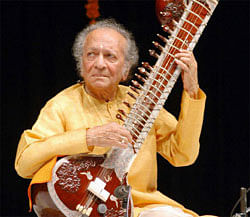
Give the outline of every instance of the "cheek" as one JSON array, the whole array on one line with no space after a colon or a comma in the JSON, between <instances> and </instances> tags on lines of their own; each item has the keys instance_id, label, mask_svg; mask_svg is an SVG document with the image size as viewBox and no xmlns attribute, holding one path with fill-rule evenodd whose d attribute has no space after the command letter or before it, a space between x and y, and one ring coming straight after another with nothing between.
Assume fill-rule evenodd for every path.
<instances>
[{"instance_id":1,"label":"cheek","mask_svg":"<svg viewBox=\"0 0 250 217\"><path fill-rule=\"evenodd\" d=\"M84 80L87 76L88 74L88 68L86 64L87 63L83 63L81 72L81 76Z\"/></svg>"},{"instance_id":2,"label":"cheek","mask_svg":"<svg viewBox=\"0 0 250 217\"><path fill-rule=\"evenodd\" d=\"M124 76L123 69L122 71L120 67L119 70L118 69L114 75L116 82L119 82L124 80Z\"/></svg>"},{"instance_id":3,"label":"cheek","mask_svg":"<svg viewBox=\"0 0 250 217\"><path fill-rule=\"evenodd\" d=\"M82 64L82 73L88 73L90 71L91 65L88 61L83 61Z\"/></svg>"}]
</instances>

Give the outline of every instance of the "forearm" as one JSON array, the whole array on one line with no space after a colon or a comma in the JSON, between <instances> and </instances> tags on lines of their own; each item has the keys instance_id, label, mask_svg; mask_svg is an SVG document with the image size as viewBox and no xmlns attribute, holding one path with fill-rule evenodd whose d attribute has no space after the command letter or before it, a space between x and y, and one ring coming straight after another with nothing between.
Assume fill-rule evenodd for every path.
<instances>
[{"instance_id":1,"label":"forearm","mask_svg":"<svg viewBox=\"0 0 250 217\"><path fill-rule=\"evenodd\" d=\"M56 156L71 155L81 153L87 153L92 150L86 144L86 129L77 129L79 130L74 130L59 134L46 138L42 139L38 139L38 140L29 144L27 143L32 140L29 131L25 131L23 134L19 144L19 149L16 157L15 166L17 173L21 176L25 178L31 178L35 172L49 160Z\"/></svg>"},{"instance_id":2,"label":"forearm","mask_svg":"<svg viewBox=\"0 0 250 217\"><path fill-rule=\"evenodd\" d=\"M189 97L187 92L184 92L182 101L181 110L179 117L178 122L176 126L171 133L168 139L161 141L158 146L159 151L172 165L177 166L183 166L192 164L196 159L198 155L199 151L199 141L203 120L206 95L199 89L198 95L198 99L193 99Z\"/></svg>"}]
</instances>

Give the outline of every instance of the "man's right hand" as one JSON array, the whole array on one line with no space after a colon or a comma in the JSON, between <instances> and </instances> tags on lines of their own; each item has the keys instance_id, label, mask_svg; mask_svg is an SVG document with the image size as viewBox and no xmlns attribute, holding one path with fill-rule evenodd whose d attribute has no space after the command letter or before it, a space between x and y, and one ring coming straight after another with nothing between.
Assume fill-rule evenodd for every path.
<instances>
[{"instance_id":1,"label":"man's right hand","mask_svg":"<svg viewBox=\"0 0 250 217\"><path fill-rule=\"evenodd\" d=\"M128 144L132 142L132 137L128 130L124 127L118 124L118 123L113 122L100 126L98 126L88 129L86 133L86 141L88 146L93 146L108 147L115 146L123 148L127 148Z\"/></svg>"}]
</instances>

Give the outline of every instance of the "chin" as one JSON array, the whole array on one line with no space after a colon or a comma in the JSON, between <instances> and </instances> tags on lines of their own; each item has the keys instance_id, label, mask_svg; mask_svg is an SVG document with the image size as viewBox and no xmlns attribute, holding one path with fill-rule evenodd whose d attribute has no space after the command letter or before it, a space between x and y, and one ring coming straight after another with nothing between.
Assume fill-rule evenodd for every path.
<instances>
[{"instance_id":1,"label":"chin","mask_svg":"<svg viewBox=\"0 0 250 217\"><path fill-rule=\"evenodd\" d=\"M110 87L110 83L108 82L100 81L96 81L92 83L91 86L96 89L105 89L109 87Z\"/></svg>"}]
</instances>

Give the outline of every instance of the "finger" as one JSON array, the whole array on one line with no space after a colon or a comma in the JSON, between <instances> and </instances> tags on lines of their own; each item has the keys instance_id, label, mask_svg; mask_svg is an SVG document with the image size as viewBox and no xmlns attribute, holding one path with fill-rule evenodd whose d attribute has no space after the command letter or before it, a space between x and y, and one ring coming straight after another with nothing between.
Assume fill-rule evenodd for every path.
<instances>
[{"instance_id":1,"label":"finger","mask_svg":"<svg viewBox=\"0 0 250 217\"><path fill-rule=\"evenodd\" d=\"M175 59L176 64L179 66L180 66L181 69L186 72L190 70L189 69L187 65L181 61L177 59Z\"/></svg>"},{"instance_id":2,"label":"finger","mask_svg":"<svg viewBox=\"0 0 250 217\"><path fill-rule=\"evenodd\" d=\"M129 144L126 138L127 137L120 137L116 139L112 144L112 146L114 146L122 148L127 148Z\"/></svg>"},{"instance_id":3,"label":"finger","mask_svg":"<svg viewBox=\"0 0 250 217\"><path fill-rule=\"evenodd\" d=\"M116 146L120 147L125 148L128 146L129 142L131 143L132 141L132 137L128 130L124 127L120 125L117 123L113 122L113 123L106 124L102 126L98 126L90 129L86 132L88 132L88 144L100 146Z\"/></svg>"},{"instance_id":4,"label":"finger","mask_svg":"<svg viewBox=\"0 0 250 217\"><path fill-rule=\"evenodd\" d=\"M128 137L121 137L121 139L120 143L122 147L128 147L130 143L129 142L127 138Z\"/></svg>"},{"instance_id":5,"label":"finger","mask_svg":"<svg viewBox=\"0 0 250 217\"><path fill-rule=\"evenodd\" d=\"M179 59L183 57L189 58L191 62L192 61L196 61L194 56L193 53L188 51L187 53L177 53L175 56L175 58Z\"/></svg>"},{"instance_id":6,"label":"finger","mask_svg":"<svg viewBox=\"0 0 250 217\"><path fill-rule=\"evenodd\" d=\"M193 54L193 52L188 50L181 49L180 48L179 53L192 54Z\"/></svg>"},{"instance_id":7,"label":"finger","mask_svg":"<svg viewBox=\"0 0 250 217\"><path fill-rule=\"evenodd\" d=\"M132 142L132 137L129 131L124 127L118 124L116 126L114 124L111 128L110 127L107 133L108 140L109 139L111 139L117 143L121 143L121 141L127 145ZM114 129L114 125L115 127Z\"/></svg>"},{"instance_id":8,"label":"finger","mask_svg":"<svg viewBox=\"0 0 250 217\"><path fill-rule=\"evenodd\" d=\"M190 57L191 59L192 55L189 53L179 53L175 54L176 59L177 58L184 57Z\"/></svg>"},{"instance_id":9,"label":"finger","mask_svg":"<svg viewBox=\"0 0 250 217\"><path fill-rule=\"evenodd\" d=\"M132 141L132 136L128 130L124 128L120 131L120 136L126 138L126 139L130 144Z\"/></svg>"},{"instance_id":10,"label":"finger","mask_svg":"<svg viewBox=\"0 0 250 217\"><path fill-rule=\"evenodd\" d=\"M121 136L119 135L118 139L116 140L118 140L116 144L116 146L123 148L127 148L129 145L129 143L127 137Z\"/></svg>"},{"instance_id":11,"label":"finger","mask_svg":"<svg viewBox=\"0 0 250 217\"><path fill-rule=\"evenodd\" d=\"M181 61L188 66L192 65L192 60L188 57L180 57L182 58L177 59Z\"/></svg>"},{"instance_id":12,"label":"finger","mask_svg":"<svg viewBox=\"0 0 250 217\"><path fill-rule=\"evenodd\" d=\"M184 62L189 62L193 61L192 57L188 55L177 55L176 53L175 58L176 59L180 60Z\"/></svg>"},{"instance_id":13,"label":"finger","mask_svg":"<svg viewBox=\"0 0 250 217\"><path fill-rule=\"evenodd\" d=\"M120 136L116 134L109 133L108 135L100 136L97 137L97 138L99 142L97 145L98 146L106 147L110 146L114 146L122 148L127 148L128 144L127 142L126 144L126 139L122 139L121 136Z\"/></svg>"},{"instance_id":14,"label":"finger","mask_svg":"<svg viewBox=\"0 0 250 217\"><path fill-rule=\"evenodd\" d=\"M123 126L120 125L116 123L112 126L115 127L117 133L123 137L127 137L126 138L128 141L129 142L131 143L132 141L132 136L128 130Z\"/></svg>"}]
</instances>

